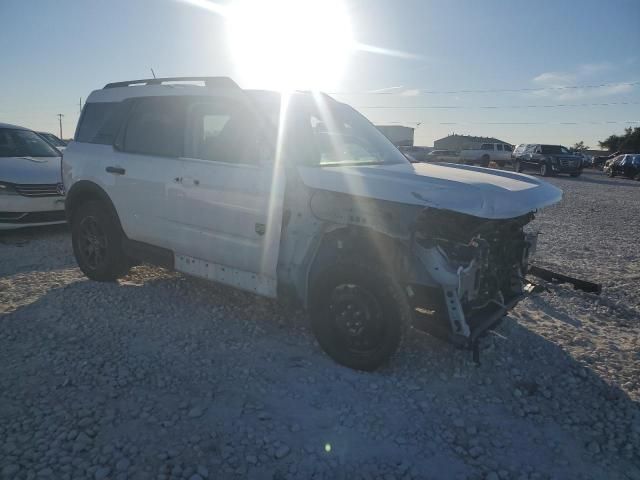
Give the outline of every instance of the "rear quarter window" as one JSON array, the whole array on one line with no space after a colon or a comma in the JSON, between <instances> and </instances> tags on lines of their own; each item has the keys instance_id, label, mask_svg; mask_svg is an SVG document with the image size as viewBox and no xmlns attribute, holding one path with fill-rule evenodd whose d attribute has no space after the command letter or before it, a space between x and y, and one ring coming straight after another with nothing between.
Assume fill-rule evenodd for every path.
<instances>
[{"instance_id":1,"label":"rear quarter window","mask_svg":"<svg viewBox=\"0 0 640 480\"><path fill-rule=\"evenodd\" d=\"M112 144L121 126L124 116L125 102L98 102L94 103L87 103L84 108L80 119L75 137L75 141L79 142L108 145Z\"/></svg>"}]
</instances>

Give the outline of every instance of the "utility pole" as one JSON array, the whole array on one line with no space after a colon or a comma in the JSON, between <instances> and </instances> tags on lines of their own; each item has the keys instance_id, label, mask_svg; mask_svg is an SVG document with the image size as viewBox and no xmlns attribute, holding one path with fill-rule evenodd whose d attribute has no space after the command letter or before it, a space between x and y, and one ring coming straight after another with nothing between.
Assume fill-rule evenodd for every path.
<instances>
[{"instance_id":1,"label":"utility pole","mask_svg":"<svg viewBox=\"0 0 640 480\"><path fill-rule=\"evenodd\" d=\"M79 104L79 112L81 115L82 111L82 97L80 97Z\"/></svg>"},{"instance_id":2,"label":"utility pole","mask_svg":"<svg viewBox=\"0 0 640 480\"><path fill-rule=\"evenodd\" d=\"M153 68L150 68L152 74L154 79L156 78L156 75Z\"/></svg>"},{"instance_id":3,"label":"utility pole","mask_svg":"<svg viewBox=\"0 0 640 480\"><path fill-rule=\"evenodd\" d=\"M64 115L60 113L57 114L57 115L59 119L59 127L60 139L63 139L62 128L62 118Z\"/></svg>"}]
</instances>

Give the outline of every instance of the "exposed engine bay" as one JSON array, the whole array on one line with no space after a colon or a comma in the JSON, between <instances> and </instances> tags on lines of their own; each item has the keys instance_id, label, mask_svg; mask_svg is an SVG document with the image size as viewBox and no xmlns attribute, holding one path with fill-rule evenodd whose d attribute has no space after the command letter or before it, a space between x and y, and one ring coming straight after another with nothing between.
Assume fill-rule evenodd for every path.
<instances>
[{"instance_id":1,"label":"exposed engine bay","mask_svg":"<svg viewBox=\"0 0 640 480\"><path fill-rule=\"evenodd\" d=\"M534 253L537 241L537 233L525 233L524 228L534 217L533 213L510 219L490 220L444 210L424 209L417 218L412 241L414 250L431 277L442 289L442 302L435 302L435 308L440 310L440 317L446 312L454 339L458 343L467 343L475 339L474 330L486 330L494 316L496 321L523 296L524 279L530 258Z\"/></svg>"}]
</instances>

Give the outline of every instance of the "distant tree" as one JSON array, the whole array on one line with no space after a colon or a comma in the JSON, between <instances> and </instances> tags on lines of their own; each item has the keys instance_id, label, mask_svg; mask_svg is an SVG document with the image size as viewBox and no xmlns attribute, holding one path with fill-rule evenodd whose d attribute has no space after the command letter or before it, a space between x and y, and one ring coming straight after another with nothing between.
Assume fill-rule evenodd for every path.
<instances>
[{"instance_id":1,"label":"distant tree","mask_svg":"<svg viewBox=\"0 0 640 480\"><path fill-rule=\"evenodd\" d=\"M585 146L584 141L582 141L575 143L571 149L572 151L580 153L584 152L590 148L589 146Z\"/></svg>"},{"instance_id":2,"label":"distant tree","mask_svg":"<svg viewBox=\"0 0 640 480\"><path fill-rule=\"evenodd\" d=\"M640 127L633 128L629 127L625 129L624 135L611 135L603 141L598 142L601 148L605 148L610 151L617 151L633 153L640 152Z\"/></svg>"}]
</instances>

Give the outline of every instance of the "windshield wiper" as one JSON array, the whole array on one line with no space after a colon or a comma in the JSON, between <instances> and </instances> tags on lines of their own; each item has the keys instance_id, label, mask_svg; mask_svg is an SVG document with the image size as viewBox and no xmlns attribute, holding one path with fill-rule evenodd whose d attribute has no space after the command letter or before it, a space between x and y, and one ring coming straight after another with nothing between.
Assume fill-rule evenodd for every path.
<instances>
[{"instance_id":1,"label":"windshield wiper","mask_svg":"<svg viewBox=\"0 0 640 480\"><path fill-rule=\"evenodd\" d=\"M30 156L18 156L17 158L28 160L37 163L41 163L46 162L46 160L38 159L34 158Z\"/></svg>"},{"instance_id":2,"label":"windshield wiper","mask_svg":"<svg viewBox=\"0 0 640 480\"><path fill-rule=\"evenodd\" d=\"M382 161L373 161L359 162L353 161L355 162L331 162L318 164L318 166L323 167L329 167L350 166L360 166L377 165L381 165L385 163Z\"/></svg>"}]
</instances>

